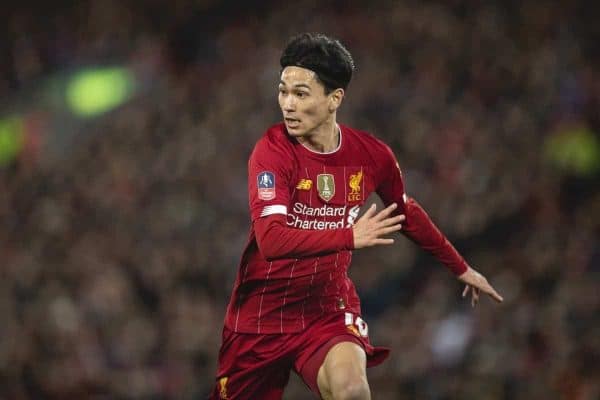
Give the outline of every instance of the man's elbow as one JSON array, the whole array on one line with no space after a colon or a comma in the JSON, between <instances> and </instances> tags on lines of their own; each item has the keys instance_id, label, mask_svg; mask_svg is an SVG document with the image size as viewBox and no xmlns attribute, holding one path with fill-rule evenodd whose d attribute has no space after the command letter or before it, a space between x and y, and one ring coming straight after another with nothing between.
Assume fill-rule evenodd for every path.
<instances>
[{"instance_id":1,"label":"man's elbow","mask_svg":"<svg viewBox=\"0 0 600 400\"><path fill-rule=\"evenodd\" d=\"M280 251L271 243L265 243L264 239L260 241L257 240L257 243L259 251L265 260L270 261L268 262L274 261L278 259L284 258Z\"/></svg>"},{"instance_id":2,"label":"man's elbow","mask_svg":"<svg viewBox=\"0 0 600 400\"><path fill-rule=\"evenodd\" d=\"M277 233L273 226L269 226L266 230L257 233L256 237L257 245L259 251L265 260L269 261L273 261L278 259L283 258L282 249L279 244L282 239Z\"/></svg>"}]
</instances>

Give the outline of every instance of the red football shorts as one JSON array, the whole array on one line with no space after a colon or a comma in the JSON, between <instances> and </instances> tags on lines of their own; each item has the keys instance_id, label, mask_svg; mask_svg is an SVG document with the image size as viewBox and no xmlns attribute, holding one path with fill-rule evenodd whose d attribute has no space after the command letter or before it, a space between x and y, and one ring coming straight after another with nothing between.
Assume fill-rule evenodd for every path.
<instances>
[{"instance_id":1,"label":"red football shorts","mask_svg":"<svg viewBox=\"0 0 600 400\"><path fill-rule=\"evenodd\" d=\"M320 397L317 382L317 375L328 351L337 343L347 341L356 343L364 349L367 355L367 367L379 365L390 354L387 348L373 347L369 342L367 325L361 318L350 313L340 312L325 316L301 332L289 334L254 334L236 333L225 327L223 331L216 385L210 397L211 400L277 400L281 399L292 369L300 376L313 393Z\"/></svg>"}]
</instances>

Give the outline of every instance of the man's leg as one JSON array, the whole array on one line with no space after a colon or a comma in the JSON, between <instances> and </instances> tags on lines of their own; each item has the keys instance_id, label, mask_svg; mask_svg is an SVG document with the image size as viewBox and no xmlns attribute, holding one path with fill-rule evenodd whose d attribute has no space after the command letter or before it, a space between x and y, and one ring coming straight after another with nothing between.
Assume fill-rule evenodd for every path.
<instances>
[{"instance_id":1,"label":"man's leg","mask_svg":"<svg viewBox=\"0 0 600 400\"><path fill-rule=\"evenodd\" d=\"M354 342L348 341L343 341L333 346L328 352L323 363L319 369L317 377L317 383L320 392L324 400L371 400L370 391L366 375L366 355L364 350L361 346Z\"/></svg>"},{"instance_id":2,"label":"man's leg","mask_svg":"<svg viewBox=\"0 0 600 400\"><path fill-rule=\"evenodd\" d=\"M371 367L379 364L387 358L390 350L379 347L373 347L369 342L367 335L368 331L365 321L347 312L325 316L321 320L314 322L310 328L300 334L296 339L300 350L294 362L294 369L301 377L310 390L318 396L325 399L370 399L370 392L366 377L366 366ZM358 319L359 325L355 323Z\"/></svg>"},{"instance_id":3,"label":"man's leg","mask_svg":"<svg viewBox=\"0 0 600 400\"><path fill-rule=\"evenodd\" d=\"M284 389L289 379L290 371L289 366L283 365L274 365L272 366L246 372L242 371L218 378L215 386L209 398L211 400L253 400L257 399L266 400L281 400L283 395Z\"/></svg>"},{"instance_id":4,"label":"man's leg","mask_svg":"<svg viewBox=\"0 0 600 400\"><path fill-rule=\"evenodd\" d=\"M288 352L292 350L287 344L289 335L264 335L235 333L224 327L223 332L223 340L219 354L219 362L215 386L212 393L209 397L210 400L281 400L284 389L287 384L292 366Z\"/></svg>"}]
</instances>

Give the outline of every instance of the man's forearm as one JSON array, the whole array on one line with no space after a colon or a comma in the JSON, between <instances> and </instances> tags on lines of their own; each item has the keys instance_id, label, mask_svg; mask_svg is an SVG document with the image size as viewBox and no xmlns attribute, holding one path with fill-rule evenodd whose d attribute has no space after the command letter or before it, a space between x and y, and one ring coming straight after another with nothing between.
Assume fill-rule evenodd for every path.
<instances>
[{"instance_id":1,"label":"man's forearm","mask_svg":"<svg viewBox=\"0 0 600 400\"><path fill-rule=\"evenodd\" d=\"M433 255L456 275L460 275L468 269L468 265L464 259L458 252L445 236L436 226L421 206L413 199L409 197L404 204L404 210L406 218L402 231L405 235L422 248Z\"/></svg>"},{"instance_id":2,"label":"man's forearm","mask_svg":"<svg viewBox=\"0 0 600 400\"><path fill-rule=\"evenodd\" d=\"M258 247L262 255L269 261L284 258L295 258L311 256L330 253L342 250L349 250L353 249L353 233L351 228L345 228L329 230L306 230L291 228L286 225L285 215L272 215L254 220L254 228L256 235Z\"/></svg>"}]
</instances>

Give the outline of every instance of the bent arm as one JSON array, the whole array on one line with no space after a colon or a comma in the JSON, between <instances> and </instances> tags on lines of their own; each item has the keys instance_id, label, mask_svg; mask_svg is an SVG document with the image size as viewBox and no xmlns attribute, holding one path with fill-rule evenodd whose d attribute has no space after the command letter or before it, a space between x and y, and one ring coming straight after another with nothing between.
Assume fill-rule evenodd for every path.
<instances>
[{"instance_id":1,"label":"bent arm","mask_svg":"<svg viewBox=\"0 0 600 400\"><path fill-rule=\"evenodd\" d=\"M342 250L351 250L354 248L352 228L346 228L327 230L306 230L291 228L286 225L286 216L279 214L275 214L260 218L254 220L253 224L257 242L260 251L267 261L271 261L284 258L298 258L336 252Z\"/></svg>"},{"instance_id":2,"label":"bent arm","mask_svg":"<svg viewBox=\"0 0 600 400\"><path fill-rule=\"evenodd\" d=\"M468 267L467 263L442 232L436 226L422 207L413 198L407 197L404 203L404 210L406 218L402 230L403 234L435 257L455 274L458 276L467 271Z\"/></svg>"},{"instance_id":3,"label":"bent arm","mask_svg":"<svg viewBox=\"0 0 600 400\"><path fill-rule=\"evenodd\" d=\"M467 263L445 236L436 226L424 210L414 199L406 196L402 174L393 154L389 147L384 147L384 160L381 164L381 168L379 172L380 184L377 191L386 206L395 202L398 204L397 213L405 215L402 231L409 239L434 256L457 276L462 274L469 268Z\"/></svg>"}]
</instances>

